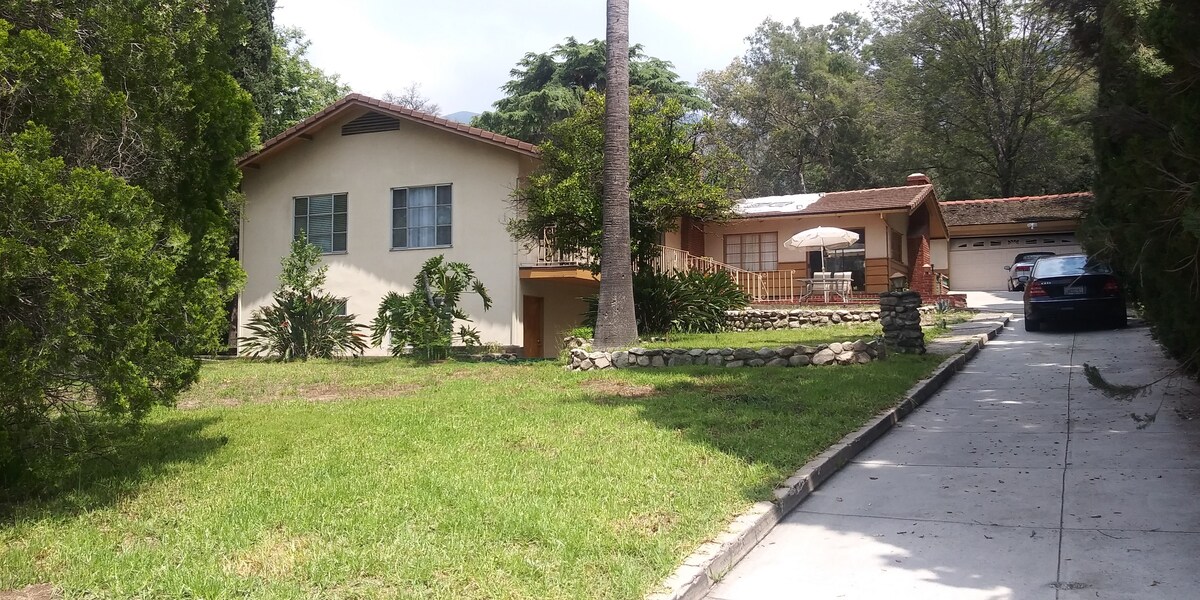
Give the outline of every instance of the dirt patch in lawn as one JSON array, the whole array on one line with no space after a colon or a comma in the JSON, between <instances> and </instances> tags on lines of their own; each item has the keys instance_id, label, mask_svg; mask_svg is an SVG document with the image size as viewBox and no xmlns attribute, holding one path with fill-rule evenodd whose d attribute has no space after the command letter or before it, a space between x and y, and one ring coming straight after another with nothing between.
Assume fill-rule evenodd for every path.
<instances>
[{"instance_id":1,"label":"dirt patch in lawn","mask_svg":"<svg viewBox=\"0 0 1200 600\"><path fill-rule=\"evenodd\" d=\"M581 383L581 387L588 391L599 395L616 396L628 398L649 396L657 390L653 385L639 384L613 379L592 379Z\"/></svg>"},{"instance_id":2,"label":"dirt patch in lawn","mask_svg":"<svg viewBox=\"0 0 1200 600\"><path fill-rule=\"evenodd\" d=\"M276 530L267 533L259 542L248 549L226 560L224 566L225 570L243 577L259 577L269 580L289 579L295 571L307 561L311 552L312 540L305 536L288 535L286 531Z\"/></svg>"},{"instance_id":3,"label":"dirt patch in lawn","mask_svg":"<svg viewBox=\"0 0 1200 600\"><path fill-rule=\"evenodd\" d=\"M678 515L672 512L661 510L642 513L636 513L615 522L613 526L618 533L630 533L645 537L652 537L674 525L678 520Z\"/></svg>"},{"instance_id":4,"label":"dirt patch in lawn","mask_svg":"<svg viewBox=\"0 0 1200 600\"><path fill-rule=\"evenodd\" d=\"M0 591L0 600L60 600L62 597L54 586L50 584L34 584L18 590Z\"/></svg>"}]
</instances>

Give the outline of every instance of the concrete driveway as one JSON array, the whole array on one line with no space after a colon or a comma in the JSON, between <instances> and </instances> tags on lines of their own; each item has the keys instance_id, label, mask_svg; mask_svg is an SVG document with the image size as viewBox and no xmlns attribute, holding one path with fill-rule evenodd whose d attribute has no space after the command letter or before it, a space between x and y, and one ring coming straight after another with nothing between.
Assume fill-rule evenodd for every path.
<instances>
[{"instance_id":1,"label":"concrete driveway","mask_svg":"<svg viewBox=\"0 0 1200 600\"><path fill-rule=\"evenodd\" d=\"M1012 311L1017 318L939 393L846 467L788 516L709 594L712 600L783 598L826 599L1115 599L1119 598L1200 599L1200 387L1175 377L1154 386L1147 395L1128 403L1103 396L1085 381L1082 364L1096 365L1113 382L1141 384L1163 377L1175 367L1161 353L1145 329L1024 332L1019 293L971 294L969 301L983 309ZM1131 415L1156 412L1157 420L1140 431Z\"/></svg>"}]
</instances>

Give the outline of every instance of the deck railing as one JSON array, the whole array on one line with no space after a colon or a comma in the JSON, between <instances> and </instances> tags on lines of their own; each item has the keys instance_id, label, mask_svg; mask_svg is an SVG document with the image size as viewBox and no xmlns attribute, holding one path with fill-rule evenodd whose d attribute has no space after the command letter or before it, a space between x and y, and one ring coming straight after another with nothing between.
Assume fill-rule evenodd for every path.
<instances>
[{"instance_id":1,"label":"deck railing","mask_svg":"<svg viewBox=\"0 0 1200 600\"><path fill-rule=\"evenodd\" d=\"M659 245L655 245L656 251L649 263L654 271L660 273L700 271L706 273L727 272L737 285L743 289L753 302L785 301L796 297L795 270L762 271L758 272L745 270L716 260L710 257L695 255L685 250ZM546 230L540 239L531 244L532 261L524 262L521 266L536 267L588 266L593 264L591 251L585 250L562 252L553 250L549 242L553 235L553 230Z\"/></svg>"},{"instance_id":2,"label":"deck railing","mask_svg":"<svg viewBox=\"0 0 1200 600\"><path fill-rule=\"evenodd\" d=\"M555 250L550 242L555 231L551 228L544 230L540 239L527 246L532 252L532 260L523 262L521 266L542 267L586 266L592 264L592 255L589 249L565 250Z\"/></svg>"}]
</instances>

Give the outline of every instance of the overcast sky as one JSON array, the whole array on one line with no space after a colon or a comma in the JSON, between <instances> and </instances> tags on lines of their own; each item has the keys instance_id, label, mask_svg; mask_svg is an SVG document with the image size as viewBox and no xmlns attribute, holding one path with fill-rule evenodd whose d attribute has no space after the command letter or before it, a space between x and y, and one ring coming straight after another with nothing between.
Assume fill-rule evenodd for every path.
<instances>
[{"instance_id":1,"label":"overcast sky","mask_svg":"<svg viewBox=\"0 0 1200 600\"><path fill-rule=\"evenodd\" d=\"M301 27L312 42L308 58L319 68L338 75L356 91L377 97L386 91L399 91L413 82L421 84L421 92L440 105L444 113L487 110L501 95L499 87L509 79L509 72L526 52L543 52L571 35L582 41L605 37L605 3L601 0L338 0L278 0L275 16L276 24ZM642 43L646 54L673 62L680 76L693 84L699 71L722 68L746 50L745 38L767 17L786 22L799 18L804 25L822 24L839 11L867 11L867 0L631 0L630 17L631 43Z\"/></svg>"}]
</instances>

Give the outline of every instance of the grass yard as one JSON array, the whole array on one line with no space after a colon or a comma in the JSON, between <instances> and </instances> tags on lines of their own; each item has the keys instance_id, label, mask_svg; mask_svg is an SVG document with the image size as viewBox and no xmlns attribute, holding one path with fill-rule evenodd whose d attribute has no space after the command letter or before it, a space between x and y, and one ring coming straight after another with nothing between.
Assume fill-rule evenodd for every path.
<instances>
[{"instance_id":1,"label":"grass yard","mask_svg":"<svg viewBox=\"0 0 1200 600\"><path fill-rule=\"evenodd\" d=\"M0 523L0 592L48 582L69 598L639 598L673 570L680 560L812 456L886 407L937 364L941 357L893 356L887 361L855 366L799 369L675 369L568 373L552 362L505 365L450 362L425 366L391 359L285 364L232 361L205 365L200 382L180 400L180 408L154 411L141 434L124 442L116 459L63 477L61 493L4 508Z\"/></svg>"}]
</instances>

